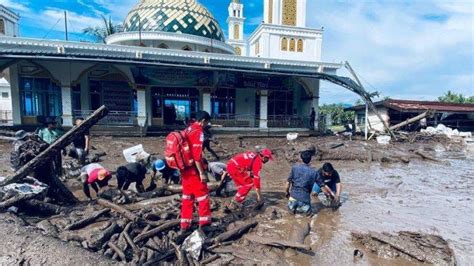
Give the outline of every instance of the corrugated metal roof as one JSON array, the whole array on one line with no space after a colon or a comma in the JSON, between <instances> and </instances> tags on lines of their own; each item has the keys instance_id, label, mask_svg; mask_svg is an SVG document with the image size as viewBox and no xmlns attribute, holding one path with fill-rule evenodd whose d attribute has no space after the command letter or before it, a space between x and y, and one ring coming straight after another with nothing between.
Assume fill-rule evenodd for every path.
<instances>
[{"instance_id":1,"label":"corrugated metal roof","mask_svg":"<svg viewBox=\"0 0 474 266\"><path fill-rule=\"evenodd\" d=\"M384 106L388 108L403 112L420 112L430 110L441 112L474 112L474 104L464 104L446 103L434 101L422 101L406 100L388 99L390 100L381 101L374 103L377 106ZM347 109L351 110L358 110L365 109L365 105L359 105Z\"/></svg>"}]
</instances>

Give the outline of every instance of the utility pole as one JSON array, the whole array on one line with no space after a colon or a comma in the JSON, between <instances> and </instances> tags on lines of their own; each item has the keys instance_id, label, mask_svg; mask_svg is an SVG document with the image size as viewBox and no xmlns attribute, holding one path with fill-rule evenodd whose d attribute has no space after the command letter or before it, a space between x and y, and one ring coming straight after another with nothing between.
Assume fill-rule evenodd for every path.
<instances>
[{"instance_id":1,"label":"utility pole","mask_svg":"<svg viewBox=\"0 0 474 266\"><path fill-rule=\"evenodd\" d=\"M65 38L67 42L68 40L68 30L67 17L67 13L68 12L64 11L64 15L65 31Z\"/></svg>"}]
</instances>

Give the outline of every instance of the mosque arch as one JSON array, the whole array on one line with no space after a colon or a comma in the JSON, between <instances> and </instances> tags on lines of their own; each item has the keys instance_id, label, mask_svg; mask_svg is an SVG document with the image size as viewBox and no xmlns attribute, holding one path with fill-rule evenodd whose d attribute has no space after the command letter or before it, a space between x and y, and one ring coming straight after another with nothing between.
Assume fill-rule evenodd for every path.
<instances>
[{"instance_id":1,"label":"mosque arch","mask_svg":"<svg viewBox=\"0 0 474 266\"><path fill-rule=\"evenodd\" d=\"M285 37L284 36L281 40L281 50L284 51L288 51L288 39Z\"/></svg>"},{"instance_id":2,"label":"mosque arch","mask_svg":"<svg viewBox=\"0 0 474 266\"><path fill-rule=\"evenodd\" d=\"M242 51L240 47L235 47L236 56L237 55L242 55Z\"/></svg>"},{"instance_id":3,"label":"mosque arch","mask_svg":"<svg viewBox=\"0 0 474 266\"><path fill-rule=\"evenodd\" d=\"M187 51L193 51L191 47L188 45L187 45L183 47L182 50Z\"/></svg>"},{"instance_id":4,"label":"mosque arch","mask_svg":"<svg viewBox=\"0 0 474 266\"><path fill-rule=\"evenodd\" d=\"M6 34L5 23L6 22L2 19L0 19L0 34Z\"/></svg>"},{"instance_id":5,"label":"mosque arch","mask_svg":"<svg viewBox=\"0 0 474 266\"><path fill-rule=\"evenodd\" d=\"M293 38L291 38L289 44L289 50L290 52L294 52L296 49L296 40Z\"/></svg>"},{"instance_id":6,"label":"mosque arch","mask_svg":"<svg viewBox=\"0 0 474 266\"><path fill-rule=\"evenodd\" d=\"M158 48L165 49L169 49L169 46L164 43L161 43L158 47Z\"/></svg>"},{"instance_id":7,"label":"mosque arch","mask_svg":"<svg viewBox=\"0 0 474 266\"><path fill-rule=\"evenodd\" d=\"M304 41L302 39L298 39L297 44L297 52L303 52L304 50Z\"/></svg>"}]
</instances>

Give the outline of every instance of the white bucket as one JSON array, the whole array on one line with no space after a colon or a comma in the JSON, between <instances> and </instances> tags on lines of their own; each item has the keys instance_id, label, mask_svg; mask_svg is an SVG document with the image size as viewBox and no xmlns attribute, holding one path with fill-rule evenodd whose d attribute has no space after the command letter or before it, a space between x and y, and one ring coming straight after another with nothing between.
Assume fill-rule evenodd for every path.
<instances>
[{"instance_id":1,"label":"white bucket","mask_svg":"<svg viewBox=\"0 0 474 266\"><path fill-rule=\"evenodd\" d=\"M126 161L130 163L134 163L137 162L137 155L141 154L150 155L144 151L143 146L142 144L136 146L123 150L123 154L125 158Z\"/></svg>"}]
</instances>

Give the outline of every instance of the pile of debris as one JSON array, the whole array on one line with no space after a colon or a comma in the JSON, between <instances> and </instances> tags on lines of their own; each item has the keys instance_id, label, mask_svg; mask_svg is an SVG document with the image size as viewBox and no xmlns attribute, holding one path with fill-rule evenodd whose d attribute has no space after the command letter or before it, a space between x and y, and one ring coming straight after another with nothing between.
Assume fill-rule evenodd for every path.
<instances>
[{"instance_id":1,"label":"pile of debris","mask_svg":"<svg viewBox=\"0 0 474 266\"><path fill-rule=\"evenodd\" d=\"M454 252L449 246L448 242L439 236L412 232L406 232L402 231L396 235L385 233L377 233L373 232L365 234L357 232L352 232L353 241L363 246L363 248L382 257L389 258L403 258L413 263L422 263L438 265L456 265L456 261Z\"/></svg>"}]
</instances>

